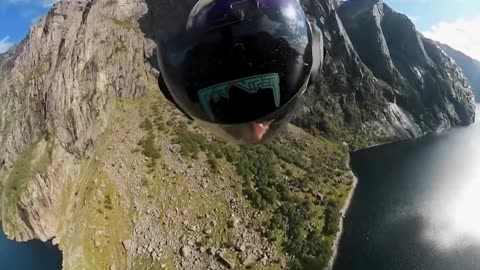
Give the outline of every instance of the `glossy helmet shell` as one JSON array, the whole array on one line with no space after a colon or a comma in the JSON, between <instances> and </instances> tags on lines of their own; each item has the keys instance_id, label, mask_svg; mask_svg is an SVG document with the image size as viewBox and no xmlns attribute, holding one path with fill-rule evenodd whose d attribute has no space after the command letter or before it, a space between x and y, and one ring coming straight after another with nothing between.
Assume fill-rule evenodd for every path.
<instances>
[{"instance_id":1,"label":"glossy helmet shell","mask_svg":"<svg viewBox=\"0 0 480 270\"><path fill-rule=\"evenodd\" d=\"M289 121L305 90L314 64L312 53L312 31L298 0L200 0L192 10L186 27L178 34L158 44L158 57L162 75L168 89L178 106L190 116L211 128L221 129L256 121Z\"/></svg>"}]
</instances>

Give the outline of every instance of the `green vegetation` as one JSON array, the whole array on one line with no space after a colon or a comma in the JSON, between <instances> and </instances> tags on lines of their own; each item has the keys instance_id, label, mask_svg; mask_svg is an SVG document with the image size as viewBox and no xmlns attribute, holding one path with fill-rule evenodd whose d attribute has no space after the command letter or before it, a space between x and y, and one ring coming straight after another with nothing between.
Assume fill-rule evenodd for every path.
<instances>
[{"instance_id":1,"label":"green vegetation","mask_svg":"<svg viewBox=\"0 0 480 270\"><path fill-rule=\"evenodd\" d=\"M128 18L121 20L113 17L105 16L104 17L104 18L118 26L124 29L129 30L134 30L138 29L138 28L134 21Z\"/></svg>"},{"instance_id":2,"label":"green vegetation","mask_svg":"<svg viewBox=\"0 0 480 270\"><path fill-rule=\"evenodd\" d=\"M161 157L160 150L160 149L156 147L155 142L155 136L153 133L149 133L144 141L141 141L140 143L142 147L143 148L141 152L146 156L149 158L149 162L147 166L151 169L150 173L153 172L153 168L157 165L157 160Z\"/></svg>"},{"instance_id":3,"label":"green vegetation","mask_svg":"<svg viewBox=\"0 0 480 270\"><path fill-rule=\"evenodd\" d=\"M201 129L164 108L155 100L148 104L156 106L142 106L147 102L135 100L121 103L132 108L141 108L142 122L139 126L146 132L139 144L138 151L147 158L150 175L141 181L141 199L157 206L161 217L179 205L185 206L185 219L189 221L189 225L198 228L208 227L211 221L216 221L211 234L203 235L196 245L230 248L234 243L232 233L226 225L232 211L222 195L211 196L207 200L195 191L197 187L184 177L173 172L161 160L160 145L172 142L181 146L180 153L188 159L198 159L199 164L208 164L211 168L209 175L218 174L233 179L244 179L236 184L235 190L242 189L251 206L261 210L261 216L253 222L263 226L265 236L282 251L290 255L289 266L293 269L307 269L314 264L314 269L319 269L326 264L331 252L331 246L338 224L338 209L333 208L343 204L349 189L350 180L346 166L346 148L325 139L312 137L303 132L281 138L270 145L252 146L230 145L205 136ZM131 211L119 204L118 196L126 196L115 189L115 185L103 170L104 162L111 163L99 155L99 160L93 159L82 165L81 181L76 181L65 192L65 204L61 211L70 217L62 226L61 246L66 257L73 258L66 267L87 269L99 267L108 269L114 265L116 269L125 269L127 264L125 252L121 244L131 233ZM160 269L164 266L174 270L175 258L173 251L167 251L159 262L146 257L133 258L132 269ZM166 225L169 231L185 230L185 225L174 222ZM240 258L238 254L232 253L231 260L237 264ZM109 154L100 142L99 153ZM85 256L76 256L80 246ZM145 212L135 212L141 220ZM220 184L233 184L223 179ZM266 269L257 265L252 269Z\"/></svg>"},{"instance_id":4,"label":"green vegetation","mask_svg":"<svg viewBox=\"0 0 480 270\"><path fill-rule=\"evenodd\" d=\"M143 122L140 124L140 128L144 129L145 130L149 131L153 129L153 125L150 119L149 118L145 118Z\"/></svg>"},{"instance_id":5,"label":"green vegetation","mask_svg":"<svg viewBox=\"0 0 480 270\"><path fill-rule=\"evenodd\" d=\"M220 170L220 165L218 160L213 154L209 154L208 157L208 163L211 167L211 168L214 173L218 173Z\"/></svg>"},{"instance_id":6,"label":"green vegetation","mask_svg":"<svg viewBox=\"0 0 480 270\"><path fill-rule=\"evenodd\" d=\"M174 142L182 146L182 154L188 157L198 158L198 154L203 150L206 150L207 146L207 139L202 135L198 133L195 133L186 128L179 128L177 132L178 137Z\"/></svg>"},{"instance_id":7,"label":"green vegetation","mask_svg":"<svg viewBox=\"0 0 480 270\"><path fill-rule=\"evenodd\" d=\"M109 124L103 135L97 139L95 154L89 159L83 160L79 166L79 174L74 174L75 178L66 179L64 188L61 190L57 212L60 217L57 238L63 254L63 268L68 269L128 269L131 263L122 242L131 237L133 211L130 207L132 198L131 194L118 185L110 167L116 159L109 150L114 142L122 140L115 136L114 130L118 127L117 124L124 124L124 112L120 109L114 118ZM119 105L138 106L139 100L123 100Z\"/></svg>"},{"instance_id":8,"label":"green vegetation","mask_svg":"<svg viewBox=\"0 0 480 270\"><path fill-rule=\"evenodd\" d=\"M325 211L325 224L323 230L323 232L327 235L333 235L337 232L338 226L340 219L340 210L335 200L330 199L327 204Z\"/></svg>"},{"instance_id":9,"label":"green vegetation","mask_svg":"<svg viewBox=\"0 0 480 270\"><path fill-rule=\"evenodd\" d=\"M160 153L161 149L160 148L156 146L155 142L156 138L154 133L153 130L153 125L150 119L149 118L145 118L145 120L141 123L140 127L147 131L148 131L148 135L142 140L138 143L142 148L141 153L142 151L142 154L149 158L149 162L147 166L151 169L150 170L149 173L153 173L153 169L157 164L157 160L162 157Z\"/></svg>"},{"instance_id":10,"label":"green vegetation","mask_svg":"<svg viewBox=\"0 0 480 270\"><path fill-rule=\"evenodd\" d=\"M215 141L208 141L206 137L188 128L178 129L176 143L181 145L183 154L187 157L194 158L202 151L206 153L207 159L213 171L218 171L219 160L225 160L234 166L237 172L244 180L243 186L245 195L249 200L252 206L270 214L265 233L269 240L279 245L292 256L289 265L291 269L320 269L326 265L331 254L331 245L338 228L340 217L338 205L342 205L346 197L351 179L347 176L346 159L347 152L344 147L324 139L320 139L316 149L310 149L285 138L280 139L269 145L261 145L235 146ZM322 194L323 200L318 198L318 194ZM284 179L284 175L289 175L288 179Z\"/></svg>"},{"instance_id":11,"label":"green vegetation","mask_svg":"<svg viewBox=\"0 0 480 270\"><path fill-rule=\"evenodd\" d=\"M280 206L275 212L274 218L271 222L270 228L278 230L285 231L287 236L288 241L285 241L285 250L290 254L295 256L289 263L290 269L322 269L328 263L328 259L331 255L331 251L328 244L323 235L319 229L309 230L308 226L312 219L316 218L316 209L312 202L300 199L294 199Z\"/></svg>"},{"instance_id":12,"label":"green vegetation","mask_svg":"<svg viewBox=\"0 0 480 270\"><path fill-rule=\"evenodd\" d=\"M152 162L161 157L160 156L159 150L155 145L155 135L152 133L148 133L147 137L141 144L143 148L142 153L143 154L148 157L151 158Z\"/></svg>"},{"instance_id":13,"label":"green vegetation","mask_svg":"<svg viewBox=\"0 0 480 270\"><path fill-rule=\"evenodd\" d=\"M127 209L122 206L118 191L110 179L107 173L103 172L99 163L94 162L91 164L84 164L82 171L82 181L79 182L80 186L73 186L64 192L66 206L62 210L71 213L66 216L67 231L60 239L60 246L67 261L64 267L68 269L127 269L127 254L121 242L128 238L131 231L131 216ZM78 256L79 247L82 251L83 256ZM74 230L75 234L70 234L67 230ZM73 194L75 199L71 200Z\"/></svg>"},{"instance_id":14,"label":"green vegetation","mask_svg":"<svg viewBox=\"0 0 480 270\"><path fill-rule=\"evenodd\" d=\"M28 186L29 180L31 180L36 174L44 172L51 163L52 148L50 143L42 139L28 148L19 156L10 173L4 183L2 198L2 221L6 234L14 235L16 228L17 205Z\"/></svg>"},{"instance_id":15,"label":"green vegetation","mask_svg":"<svg viewBox=\"0 0 480 270\"><path fill-rule=\"evenodd\" d=\"M169 270L175 270L175 256L173 252L174 251L169 250L164 257L159 261L153 261L149 258L144 256L138 257L137 257L133 263L133 270L164 270L162 269ZM163 268L161 267L164 266Z\"/></svg>"},{"instance_id":16,"label":"green vegetation","mask_svg":"<svg viewBox=\"0 0 480 270\"><path fill-rule=\"evenodd\" d=\"M95 268L102 264L106 269L115 264L120 270L122 265L126 265L126 252L122 246L121 241L126 238L129 231L129 223L126 214L118 199L118 192L106 173L100 171L99 175L98 184L91 183L87 188L84 202L86 207L92 212L84 213L84 217L89 221L89 226L82 229L91 231L86 235L96 235L94 239L83 239L86 252L85 256L87 262L95 262ZM105 235L98 235L98 232L105 232ZM101 256L100 265L96 260ZM101 195L96 191L101 190ZM91 211L95 208L97 211Z\"/></svg>"},{"instance_id":17,"label":"green vegetation","mask_svg":"<svg viewBox=\"0 0 480 270\"><path fill-rule=\"evenodd\" d=\"M112 199L111 201L111 197L108 193L105 197L104 202L104 208L108 210L112 210L113 208Z\"/></svg>"},{"instance_id":18,"label":"green vegetation","mask_svg":"<svg viewBox=\"0 0 480 270\"><path fill-rule=\"evenodd\" d=\"M114 54L118 54L126 52L128 50L127 46L123 43L121 42L117 42L115 45L113 50Z\"/></svg>"}]
</instances>

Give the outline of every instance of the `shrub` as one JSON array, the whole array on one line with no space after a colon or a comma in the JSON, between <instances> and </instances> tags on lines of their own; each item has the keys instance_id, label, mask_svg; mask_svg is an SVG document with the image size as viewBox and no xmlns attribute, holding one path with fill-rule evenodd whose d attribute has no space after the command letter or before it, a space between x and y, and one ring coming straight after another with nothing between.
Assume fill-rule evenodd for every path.
<instances>
[{"instance_id":1,"label":"shrub","mask_svg":"<svg viewBox=\"0 0 480 270\"><path fill-rule=\"evenodd\" d=\"M326 235L333 235L337 232L340 219L340 214L338 206L335 200L329 199L326 206L325 211L325 222L324 226L323 231Z\"/></svg>"},{"instance_id":2,"label":"shrub","mask_svg":"<svg viewBox=\"0 0 480 270\"><path fill-rule=\"evenodd\" d=\"M157 128L159 131L163 131L166 130L167 126L166 128L166 125L162 122L157 124Z\"/></svg>"},{"instance_id":3,"label":"shrub","mask_svg":"<svg viewBox=\"0 0 480 270\"><path fill-rule=\"evenodd\" d=\"M172 127L175 125L175 121L171 119L169 119L166 123L167 126Z\"/></svg>"},{"instance_id":4,"label":"shrub","mask_svg":"<svg viewBox=\"0 0 480 270\"><path fill-rule=\"evenodd\" d=\"M288 142L281 144L277 142L270 145L258 145L234 146L214 141L210 142L202 135L194 132L185 127L177 130L177 137L176 142L181 145L183 154L189 157L196 156L202 151L207 154L207 161L215 172L218 168L218 160L224 158L235 167L237 174L243 178L243 193L250 202L252 206L258 209L268 209L272 215L267 224L265 235L268 239L282 244L284 250L293 257L288 265L293 269L322 269L326 264L331 253L329 243L323 236L336 233L339 220L338 206L336 200L325 200L325 209L319 205L314 205L312 201L318 201L313 197L301 191L291 190L291 184L285 181L280 173L280 167L293 178L294 173L288 164L292 164L305 171L306 175L296 181L291 181L301 189L317 193L319 189L323 189L321 194L328 192L333 197L337 191L329 184L324 183L324 179L335 180L340 173L330 167L339 169L344 167L343 151L337 149L335 144L329 145L325 141L325 150L318 153L307 153L310 149L299 151L293 150ZM318 224L321 219L325 214L325 225Z\"/></svg>"},{"instance_id":5,"label":"shrub","mask_svg":"<svg viewBox=\"0 0 480 270\"><path fill-rule=\"evenodd\" d=\"M152 159L156 159L160 158L160 154L159 151L155 145L155 136L153 133L149 133L144 142L143 140L142 147L143 145L142 154Z\"/></svg>"},{"instance_id":6,"label":"shrub","mask_svg":"<svg viewBox=\"0 0 480 270\"><path fill-rule=\"evenodd\" d=\"M145 130L152 130L153 126L153 125L150 119L149 118L145 118L143 122L140 124L140 128L141 128Z\"/></svg>"},{"instance_id":7,"label":"shrub","mask_svg":"<svg viewBox=\"0 0 480 270\"><path fill-rule=\"evenodd\" d=\"M110 195L106 195L104 202L104 205L105 209L110 210L114 209L113 208L113 206L112 202L111 197Z\"/></svg>"},{"instance_id":8,"label":"shrub","mask_svg":"<svg viewBox=\"0 0 480 270\"><path fill-rule=\"evenodd\" d=\"M220 168L220 166L218 160L214 157L216 156L210 155L209 154L208 161L208 162L211 168L212 172L219 172Z\"/></svg>"},{"instance_id":9,"label":"shrub","mask_svg":"<svg viewBox=\"0 0 480 270\"><path fill-rule=\"evenodd\" d=\"M275 212L270 224L270 229L285 229L287 234L288 241L284 243L286 251L295 257L289 263L290 269L322 269L328 261L330 253L327 242L323 239L323 235L318 231L309 229L310 220L314 218L313 211L313 204L305 199L297 198L298 203L288 202L279 207Z\"/></svg>"},{"instance_id":10,"label":"shrub","mask_svg":"<svg viewBox=\"0 0 480 270\"><path fill-rule=\"evenodd\" d=\"M150 173L153 172L153 169L157 164L156 160L160 158L161 156L160 151L161 150L156 147L155 142L155 135L151 132L150 132L145 139L138 143L142 146L142 154L149 158L151 160L150 161L147 165L150 170L149 174Z\"/></svg>"},{"instance_id":11,"label":"shrub","mask_svg":"<svg viewBox=\"0 0 480 270\"><path fill-rule=\"evenodd\" d=\"M207 139L202 135L191 131L186 128L181 128L183 129L178 129L177 134L177 138L175 143L180 144L182 148L181 152L184 156L192 158L198 156L199 152L205 149L207 143Z\"/></svg>"}]
</instances>

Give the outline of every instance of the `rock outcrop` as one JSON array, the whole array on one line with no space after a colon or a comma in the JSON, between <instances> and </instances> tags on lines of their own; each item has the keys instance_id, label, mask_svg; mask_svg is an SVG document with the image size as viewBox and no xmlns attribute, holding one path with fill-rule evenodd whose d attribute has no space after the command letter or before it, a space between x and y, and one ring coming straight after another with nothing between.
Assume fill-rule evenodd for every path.
<instances>
[{"instance_id":1,"label":"rock outcrop","mask_svg":"<svg viewBox=\"0 0 480 270\"><path fill-rule=\"evenodd\" d=\"M82 1L62 0L31 29L26 39L0 56L0 143L1 215L3 230L9 237L21 241L37 238L43 240L54 238L64 253L64 268L69 269L92 269L93 265L113 269L147 263L142 258L153 258L163 268L174 266L190 269L195 265L209 266L218 257L230 265L237 263L286 266L286 259L263 236L267 231L258 224L267 201L286 200L300 192L307 207L317 207L328 198L338 204L347 197L332 198L333 194L348 190L351 180L342 159L347 150L338 143L345 141L357 148L378 143L419 136L427 132L474 122L474 108L472 90L460 69L435 43L422 37L408 19L379 1L301 0L307 13L323 31L326 53L323 74L309 89L307 102L295 121L298 126L321 138L315 138L296 128L282 140L286 145L281 151L265 147L239 153L266 152L276 156L278 171L286 174L284 182L307 175L316 176L301 180L303 184L259 186L248 177L243 188L236 186L243 182L231 161L239 149L227 148L221 151L201 145L196 161L182 156L180 131L187 127L202 133L179 113L174 113L160 96L156 80L159 74L155 61L155 40L167 37L184 24L196 0L88 0ZM306 258L297 258L296 265L313 258L324 261L329 251L316 248L302 252ZM165 115L154 119L155 132L149 119L143 126L149 131L139 130L138 125L147 117L156 117L159 113ZM212 175L207 164L233 176L228 178ZM229 230L219 230L220 226L208 225L212 214ZM227 227L231 213L243 220ZM211 140L189 135L187 142ZM312 233L313 239L326 246L321 235ZM213 214L204 202L217 203ZM171 194L187 197L188 206ZM337 143L325 143L323 136L337 139ZM279 219L277 231L288 228ZM212 158L223 155L221 166ZM322 156L321 166L313 166L318 159ZM185 245L191 252L179 252ZM243 191L251 195L246 197L238 195ZM246 240L230 242L231 237ZM161 151L161 158L150 152ZM152 148L139 152L138 147ZM256 211L247 202L258 206ZM236 198L232 203L226 195ZM318 149L311 154L306 149ZM184 224L176 218L186 219Z\"/></svg>"},{"instance_id":2,"label":"rock outcrop","mask_svg":"<svg viewBox=\"0 0 480 270\"><path fill-rule=\"evenodd\" d=\"M147 6L137 1L61 1L31 29L26 39L8 52L0 64L0 146L2 150L0 156L0 168L3 173L12 168L17 157L31 145L43 139L54 142L53 162L46 171L39 172L39 182L54 190L63 190L69 176L75 175L75 169L68 170L63 174L64 169L75 165L75 161L90 157L95 152L97 137L105 131L115 101L120 98L137 98L144 95L147 88L147 77L150 73L150 67L145 62L145 56L151 55L154 48L153 42L145 39L143 33L138 29L136 20L146 13ZM29 235L16 235L21 240L32 238L48 239L54 236L55 224L44 224L49 230L33 230ZM39 212L27 206L36 204L30 202L25 198L21 207L25 217L42 217L47 213ZM55 205L56 192L52 193L47 191L36 195L42 197L33 199L53 203L46 208L50 210ZM14 237L15 231L4 226L5 231ZM4 208L2 221L8 218ZM24 226L31 227L19 221Z\"/></svg>"},{"instance_id":3,"label":"rock outcrop","mask_svg":"<svg viewBox=\"0 0 480 270\"><path fill-rule=\"evenodd\" d=\"M377 142L415 137L433 131L459 125L468 125L474 121L475 115L472 90L464 75L458 67L438 46L422 36L407 17L394 11L381 1L375 0L344 1L336 10L334 1L303 1L308 14L313 17L324 32L326 53L322 78L309 93L311 99L295 123L314 132L335 134L360 147Z\"/></svg>"},{"instance_id":4,"label":"rock outcrop","mask_svg":"<svg viewBox=\"0 0 480 270\"><path fill-rule=\"evenodd\" d=\"M448 55L454 59L457 65L461 68L465 75L468 79L474 91L476 98L476 102L480 101L480 61L476 60L457 50L456 50L445 44L437 43Z\"/></svg>"}]
</instances>

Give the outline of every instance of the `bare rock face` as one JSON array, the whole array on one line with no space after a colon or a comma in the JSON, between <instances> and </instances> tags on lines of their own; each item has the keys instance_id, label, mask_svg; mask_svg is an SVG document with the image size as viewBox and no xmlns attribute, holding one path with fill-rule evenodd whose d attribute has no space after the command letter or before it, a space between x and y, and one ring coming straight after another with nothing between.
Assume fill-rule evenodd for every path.
<instances>
[{"instance_id":1,"label":"bare rock face","mask_svg":"<svg viewBox=\"0 0 480 270\"><path fill-rule=\"evenodd\" d=\"M74 176L80 159L91 157L95 150L98 136L104 132L115 101L120 98L138 98L147 91L148 84L147 75L151 69L145 58L151 55L155 44L150 40L145 39L143 33L139 30L137 20L147 12L146 4L139 1L93 1L63 1L59 3L31 29L25 41L17 45L1 57L0 62L0 131L0 170L4 174L12 168L19 153L24 152L29 146L42 139L54 142L52 164L43 172L34 177L21 204L22 219L40 219L43 224L35 225L35 221L25 222L17 221L33 231L28 234L16 235L16 239L25 240L33 238L48 239L53 237L56 226L43 217L54 216L55 199L69 177ZM43 212L37 212L35 208L43 208ZM27 196L30 190L36 196Z\"/></svg>"},{"instance_id":2,"label":"bare rock face","mask_svg":"<svg viewBox=\"0 0 480 270\"><path fill-rule=\"evenodd\" d=\"M393 102L408 115L410 115L422 133L454 126L471 124L474 120L474 108L472 90L465 76L459 69L441 49L421 35L407 16L396 12L379 0L348 1L339 7L338 11L344 25L362 61L372 72L376 78L385 82L393 89ZM380 94L386 97L390 95Z\"/></svg>"},{"instance_id":3,"label":"bare rock face","mask_svg":"<svg viewBox=\"0 0 480 270\"><path fill-rule=\"evenodd\" d=\"M370 0L348 1L336 6L335 1L321 0L303 1L307 14L313 18L324 33L326 54L322 78L309 92L308 102L295 122L314 133L329 134L344 138L356 148L375 143L419 136L427 132L459 125L468 125L474 121L474 106L472 91L462 72L457 72L457 68L437 46L432 47L416 30L412 22L404 15L397 13L380 0Z\"/></svg>"},{"instance_id":4,"label":"bare rock face","mask_svg":"<svg viewBox=\"0 0 480 270\"><path fill-rule=\"evenodd\" d=\"M16 48L18 53L10 69L2 72L9 79L2 84L2 92L5 92L7 100L17 101L17 104L2 103L3 110L12 113L14 121L8 126L3 123L2 133L11 134L17 131L24 131L4 139L6 147L30 143L47 134L52 134L65 149L79 157L89 156L94 148L93 141L102 130L108 115L110 99L118 98L135 98L144 94L146 87L146 71L143 60L144 52L149 46L135 27L135 22L131 15L122 13L122 7L131 8L128 3L119 2L118 6L106 5L101 1L64 1L59 4L30 31L27 41Z\"/></svg>"},{"instance_id":5,"label":"bare rock face","mask_svg":"<svg viewBox=\"0 0 480 270\"><path fill-rule=\"evenodd\" d=\"M312 17L322 30L324 35L325 57L323 69L323 76L309 89L307 101L303 109L296 118L295 123L315 134L325 134L336 137L348 142L354 148L358 148L384 141L390 141L398 139L418 136L423 133L418 124L409 112L400 107L395 106L395 89L384 81L375 77L372 71L365 65L355 47L337 11L346 3L342 3L338 9L335 1L323 0L302 1L308 16ZM364 38L369 42L375 43L379 49L376 53L377 60L371 59L373 63L378 60L379 64L388 69L393 69L392 61L387 59L388 49L383 39L379 38L381 31L375 29ZM377 25L377 19L373 18L372 25ZM376 10L379 15L381 10ZM369 40L370 36L375 40Z\"/></svg>"},{"instance_id":6,"label":"bare rock face","mask_svg":"<svg viewBox=\"0 0 480 270\"><path fill-rule=\"evenodd\" d=\"M477 101L480 101L480 76L477 75L480 73L480 61L479 61L468 56L461 52L454 49L449 46L444 44L438 43L438 44L448 55L454 59L456 63L462 70L465 74L469 81L474 91Z\"/></svg>"}]
</instances>

